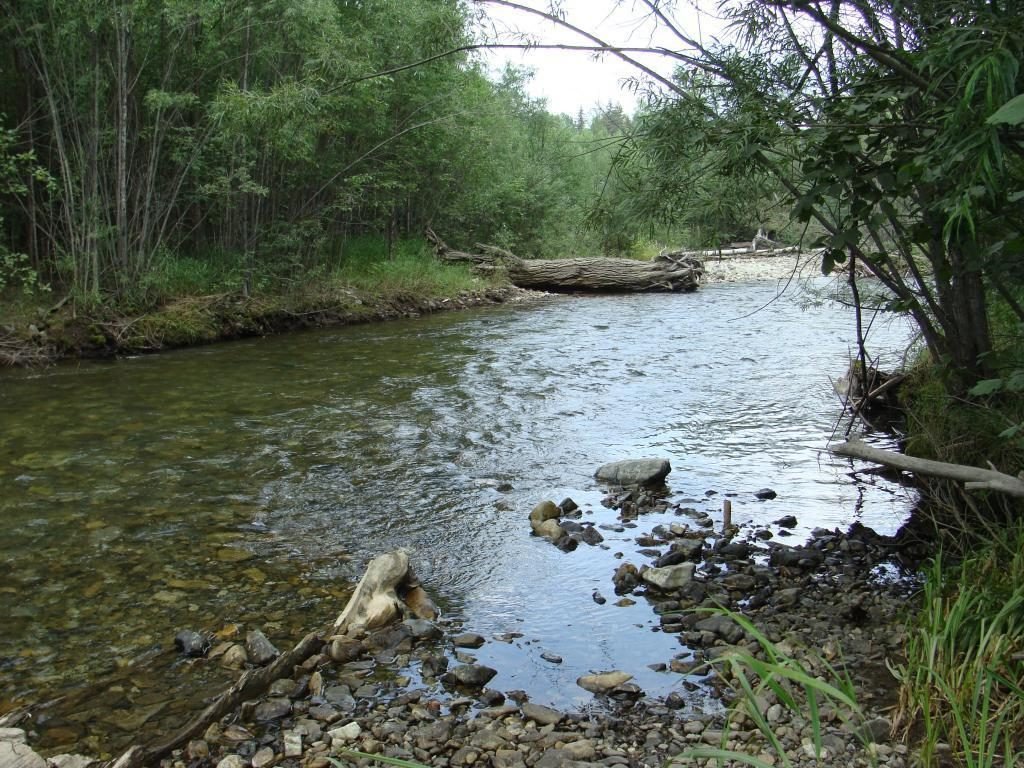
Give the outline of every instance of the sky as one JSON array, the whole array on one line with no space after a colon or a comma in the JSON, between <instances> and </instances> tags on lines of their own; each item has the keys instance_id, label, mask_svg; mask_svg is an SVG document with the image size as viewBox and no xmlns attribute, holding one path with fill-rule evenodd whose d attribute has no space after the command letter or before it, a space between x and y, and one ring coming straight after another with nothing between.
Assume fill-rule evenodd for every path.
<instances>
[{"instance_id":1,"label":"sky","mask_svg":"<svg viewBox=\"0 0 1024 768\"><path fill-rule=\"evenodd\" d=\"M596 58L589 52L533 49L524 51L511 50L495 51L485 54L485 59L495 71L500 71L506 62L531 68L536 72L528 89L531 96L546 99L550 112L576 115L581 108L587 115L596 107L618 102L629 114L635 110L638 99L636 84L628 82L644 75L609 53ZM560 4L568 21L613 45L628 46L663 46L678 51L680 43L670 31L656 24L642 4L633 0L563 0ZM586 39L527 13L501 6L483 3L487 18L480 28L482 36L502 42L523 42L522 34L536 43L592 44ZM677 26L696 39L706 42L721 31L721 24L708 14L696 10L692 4L680 2L674 16ZM639 55L645 65L664 75L672 74L673 61L665 56ZM522 4L541 9L548 8L548 0L518 0Z\"/></svg>"}]
</instances>

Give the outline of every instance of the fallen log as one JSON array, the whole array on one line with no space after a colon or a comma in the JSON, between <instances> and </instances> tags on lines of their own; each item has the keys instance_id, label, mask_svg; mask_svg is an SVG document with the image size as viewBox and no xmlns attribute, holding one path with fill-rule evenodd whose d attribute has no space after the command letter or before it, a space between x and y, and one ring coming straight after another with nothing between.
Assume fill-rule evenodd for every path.
<instances>
[{"instance_id":1,"label":"fallen log","mask_svg":"<svg viewBox=\"0 0 1024 768\"><path fill-rule=\"evenodd\" d=\"M677 254L662 254L649 262L620 258L580 257L561 259L524 259L504 249L478 244L479 252L469 253L452 249L434 233L428 229L427 238L433 245L438 258L443 261L469 263L477 270L487 272L500 268L505 270L510 281L517 287L557 291L628 292L688 292L696 289L704 272L702 263L692 256Z\"/></svg>"},{"instance_id":2,"label":"fallen log","mask_svg":"<svg viewBox=\"0 0 1024 768\"><path fill-rule=\"evenodd\" d=\"M1014 476L1000 472L993 467L988 469L966 465L955 464L911 457L902 454L873 447L859 440L852 440L842 443L829 445L828 450L834 454L868 461L908 472L962 482L967 490L991 490L1024 498L1024 473Z\"/></svg>"}]
</instances>

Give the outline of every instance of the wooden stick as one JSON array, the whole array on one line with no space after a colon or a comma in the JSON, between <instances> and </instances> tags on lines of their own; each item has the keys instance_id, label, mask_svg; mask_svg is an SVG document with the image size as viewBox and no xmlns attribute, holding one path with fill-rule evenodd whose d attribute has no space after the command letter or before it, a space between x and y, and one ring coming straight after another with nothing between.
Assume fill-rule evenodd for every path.
<instances>
[{"instance_id":1,"label":"wooden stick","mask_svg":"<svg viewBox=\"0 0 1024 768\"><path fill-rule=\"evenodd\" d=\"M723 501L723 533L732 526L732 507L731 500L727 499Z\"/></svg>"}]
</instances>

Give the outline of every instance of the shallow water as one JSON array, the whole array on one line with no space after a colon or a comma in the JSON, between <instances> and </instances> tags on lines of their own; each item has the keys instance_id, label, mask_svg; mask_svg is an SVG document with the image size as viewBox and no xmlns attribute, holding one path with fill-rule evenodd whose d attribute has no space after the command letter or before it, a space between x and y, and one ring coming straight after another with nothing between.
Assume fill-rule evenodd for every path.
<instances>
[{"instance_id":1,"label":"shallow water","mask_svg":"<svg viewBox=\"0 0 1024 768\"><path fill-rule=\"evenodd\" d=\"M474 655L501 670L490 687L527 690L534 701L566 708L586 706L591 698L573 682L587 671L617 668L631 672L644 690L661 696L679 685L679 677L647 668L683 651L676 636L661 634L649 605L616 608L611 579L619 553L640 566L633 538L673 515L646 515L638 529L606 534L606 545L565 554L530 534L526 516L538 501L571 496L597 524L616 521L592 472L604 461L650 455L670 458L669 498L717 514L723 493L733 493L733 520L767 522L792 513L801 521L797 533L859 521L883 533L894 533L912 506L909 492L882 479L853 482L850 462L823 454L840 409L827 378L843 372L855 341L850 311L791 292L777 300L774 282L710 286L690 295L567 297L389 323L256 339L127 360L0 375L0 515L6 524L0 547L7 573L0 585L0 711L16 703L70 697L45 711L38 726L42 747L114 750L131 740L145 710L147 731L181 726L189 710L228 679L212 665L184 663L172 651L175 631L260 627L281 649L337 614L368 558L396 547L409 547L416 571L453 621L483 634L522 632L514 644L491 642ZM872 331L874 354L884 352L882 367L899 361L910 334L905 324L877 322ZM752 492L769 485L779 498L759 503ZM543 651L564 657L559 666L540 659ZM590 596L596 588L610 600L599 606Z\"/></svg>"}]
</instances>

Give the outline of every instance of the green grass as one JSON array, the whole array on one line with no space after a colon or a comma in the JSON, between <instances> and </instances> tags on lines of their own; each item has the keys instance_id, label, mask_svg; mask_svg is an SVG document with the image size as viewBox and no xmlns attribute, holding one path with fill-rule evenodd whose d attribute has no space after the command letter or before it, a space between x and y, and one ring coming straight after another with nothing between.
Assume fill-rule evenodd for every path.
<instances>
[{"instance_id":1,"label":"green grass","mask_svg":"<svg viewBox=\"0 0 1024 768\"><path fill-rule=\"evenodd\" d=\"M940 744L949 744L955 764L969 768L993 768L1024 763L1024 526L1019 525L1000 540L964 560L958 567L949 567L938 556L928 571L921 610L909 634L906 663L895 670L901 684L898 720L909 735L919 739L922 765L936 764Z\"/></svg>"}]
</instances>

